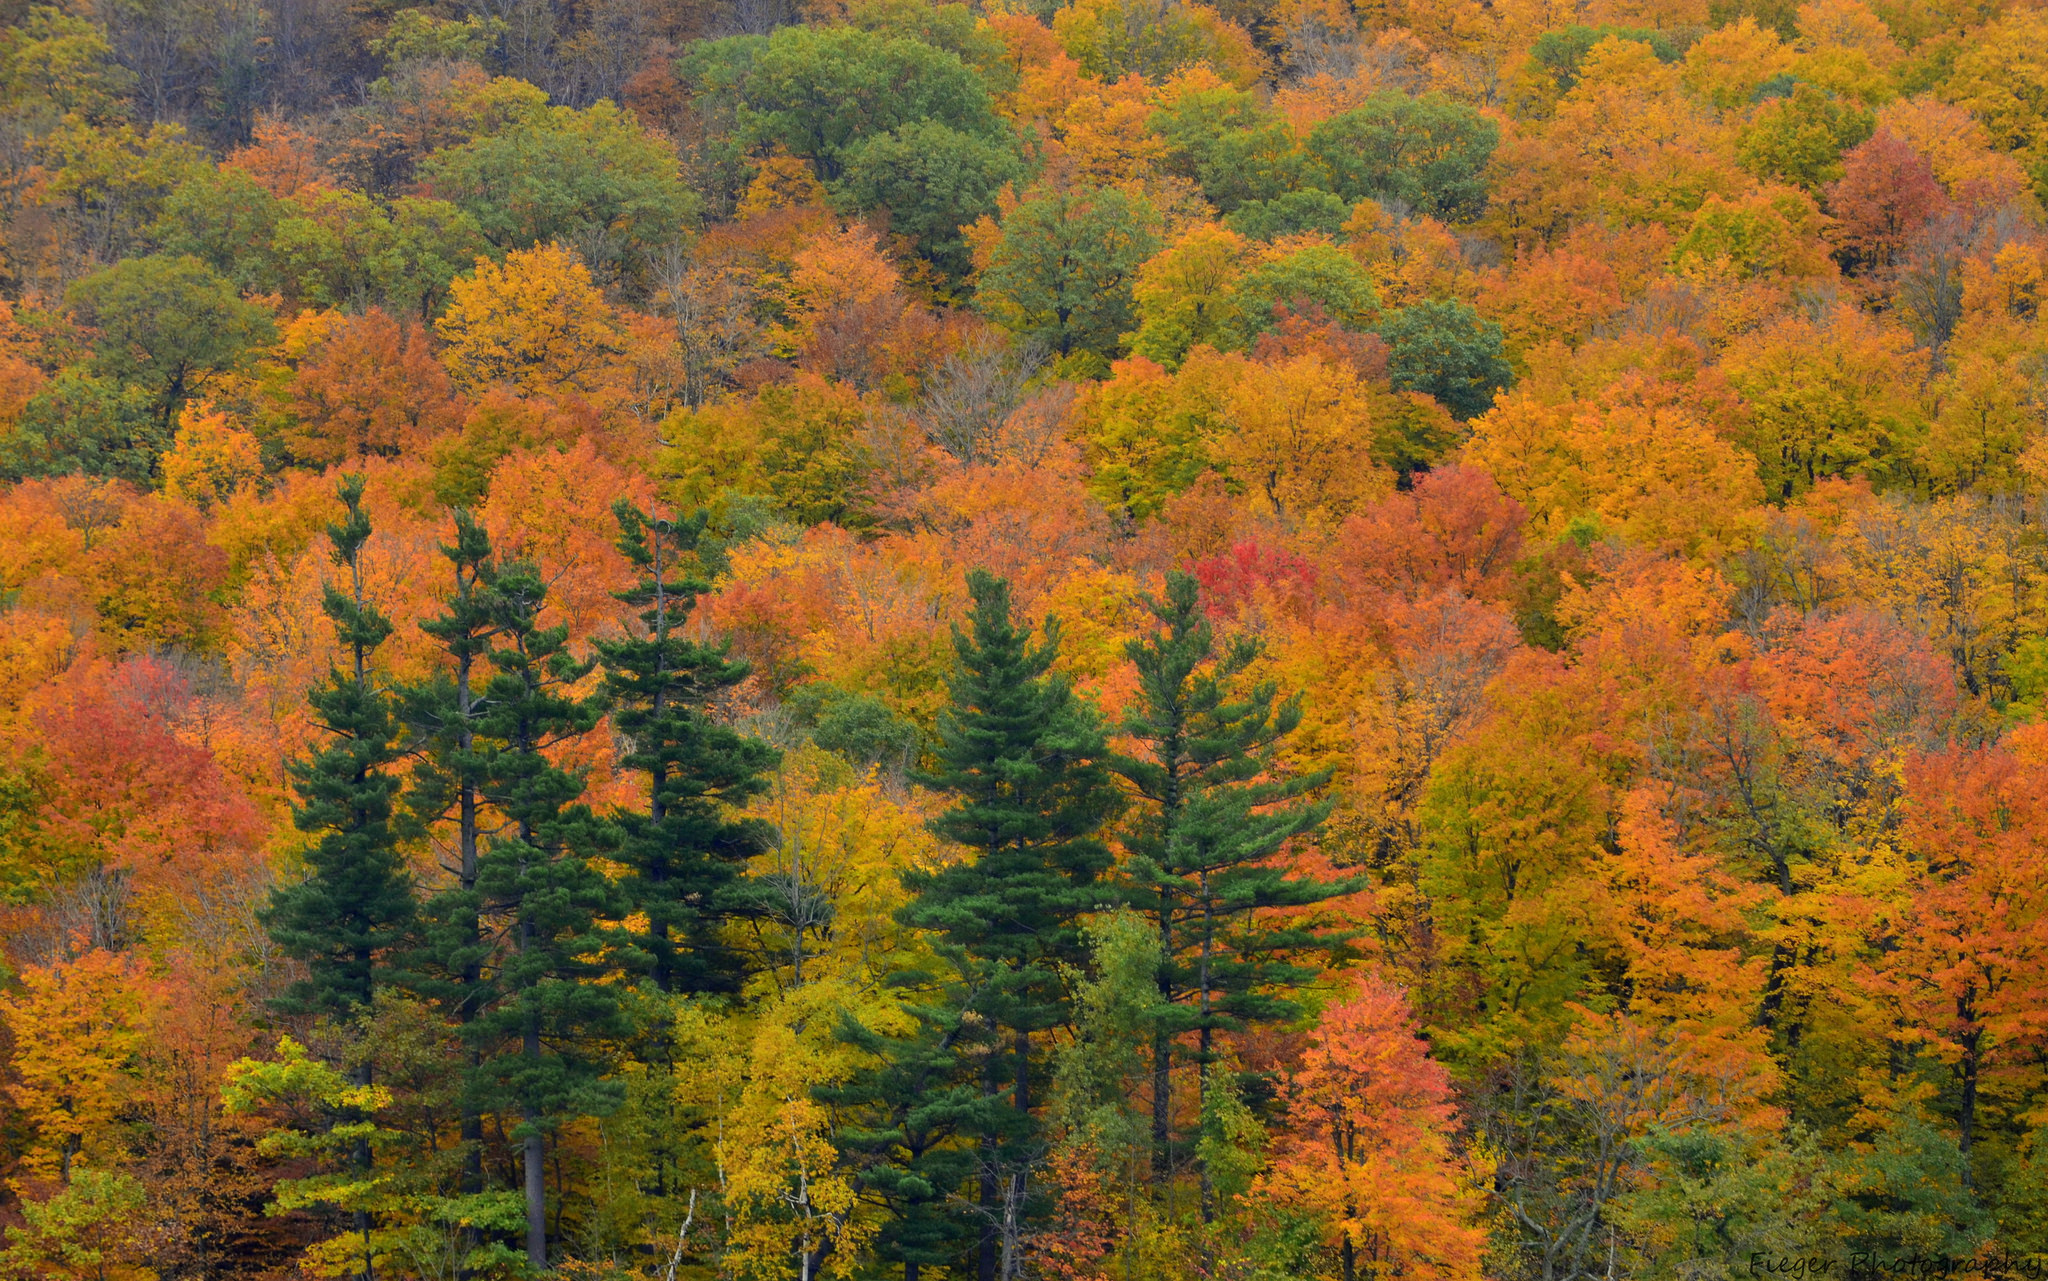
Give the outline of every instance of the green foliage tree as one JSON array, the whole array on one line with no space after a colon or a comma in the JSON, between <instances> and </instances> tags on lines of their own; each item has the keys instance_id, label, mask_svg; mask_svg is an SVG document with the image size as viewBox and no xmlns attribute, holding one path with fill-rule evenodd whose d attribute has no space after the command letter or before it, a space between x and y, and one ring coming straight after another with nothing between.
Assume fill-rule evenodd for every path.
<instances>
[{"instance_id":1,"label":"green foliage tree","mask_svg":"<svg viewBox=\"0 0 2048 1281\"><path fill-rule=\"evenodd\" d=\"M1271 199L1245 201L1223 219L1224 225L1249 239L1269 241L1306 232L1314 232L1333 237L1337 236L1350 216L1352 206L1337 196L1325 191L1310 188L1284 193Z\"/></svg>"},{"instance_id":2,"label":"green foliage tree","mask_svg":"<svg viewBox=\"0 0 2048 1281\"><path fill-rule=\"evenodd\" d=\"M217 377L248 368L258 348L276 341L275 327L267 310L241 298L232 285L198 259L187 256L154 255L125 260L75 282L66 292L66 301L81 322L97 331L89 371L124 387L140 388L149 398L152 417L162 440L167 441L182 405Z\"/></svg>"},{"instance_id":3,"label":"green foliage tree","mask_svg":"<svg viewBox=\"0 0 2048 1281\"><path fill-rule=\"evenodd\" d=\"M1369 197L1382 203L1398 200L1416 211L1449 221L1462 221L1478 216L1488 196L1485 168L1500 140L1499 127L1474 109L1435 91L1413 98L1396 91L1382 91L1357 108L1321 122L1310 133L1305 149L1324 177L1320 184L1351 202Z\"/></svg>"},{"instance_id":4,"label":"green foliage tree","mask_svg":"<svg viewBox=\"0 0 2048 1281\"><path fill-rule=\"evenodd\" d=\"M1180 94L1152 114L1150 126L1165 144L1164 167L1171 173L1198 183L1209 202L1228 215L1247 203L1277 200L1307 184L1314 175L1288 124L1274 113L1261 109L1252 93L1223 85Z\"/></svg>"},{"instance_id":5,"label":"green foliage tree","mask_svg":"<svg viewBox=\"0 0 2048 1281\"><path fill-rule=\"evenodd\" d=\"M1373 329L1380 316L1379 300L1371 279L1351 256L1331 245L1311 245L1285 257L1264 263L1247 272L1232 290L1233 338L1237 346L1248 346L1275 324L1275 304L1283 304L1293 311L1301 311L1305 303L1319 304L1324 314L1345 327L1362 333Z\"/></svg>"},{"instance_id":6,"label":"green foliage tree","mask_svg":"<svg viewBox=\"0 0 2048 1281\"><path fill-rule=\"evenodd\" d=\"M240 290L259 291L277 288L272 240L280 220L287 215L283 203L244 171L210 166L191 177L172 193L150 231L151 239L166 253L197 258Z\"/></svg>"},{"instance_id":7,"label":"green foliage tree","mask_svg":"<svg viewBox=\"0 0 2048 1281\"><path fill-rule=\"evenodd\" d=\"M1609 37L1648 45L1661 63L1672 63L1681 59L1682 52L1669 36L1659 31L1608 25L1594 26L1577 24L1541 33L1530 47L1530 59L1551 76L1560 95L1577 85L1581 64L1594 46Z\"/></svg>"},{"instance_id":8,"label":"green foliage tree","mask_svg":"<svg viewBox=\"0 0 2048 1281\"><path fill-rule=\"evenodd\" d=\"M365 600L360 553L372 530L361 504L364 486L361 476L347 476L338 487L346 518L328 529L334 563L348 571L348 591L329 584L322 605L350 659L349 669L331 671L325 684L308 695L319 724L334 740L308 759L291 763L290 771L299 799L292 812L296 827L319 837L307 854L308 876L275 892L264 922L283 952L306 963L309 975L288 990L287 1008L347 1018L368 1009L389 974L389 960L411 928L415 907L411 878L398 848L399 831L393 822L400 779L391 769L401 759L400 728L390 693L378 686L370 657L393 630L390 621Z\"/></svg>"},{"instance_id":9,"label":"green foliage tree","mask_svg":"<svg viewBox=\"0 0 2048 1281\"><path fill-rule=\"evenodd\" d=\"M503 252L558 240L576 249L585 262L606 276L637 279L658 247L673 243L697 218L697 198L682 182L671 146L643 130L631 116L607 101L583 110L555 106L498 132L434 153L421 164L421 173L434 195L466 211L490 245Z\"/></svg>"},{"instance_id":10,"label":"green foliage tree","mask_svg":"<svg viewBox=\"0 0 2048 1281\"><path fill-rule=\"evenodd\" d=\"M1132 286L1138 268L1158 247L1155 213L1141 200L1113 188L1056 191L1019 203L1003 220L1001 237L978 278L977 303L998 324L1064 358L1090 352L1102 362L1117 353L1122 335L1135 326Z\"/></svg>"},{"instance_id":11,"label":"green foliage tree","mask_svg":"<svg viewBox=\"0 0 2048 1281\"><path fill-rule=\"evenodd\" d=\"M769 835L761 823L734 817L733 810L764 790L780 753L711 720L710 703L748 677L748 664L730 659L723 647L687 639L685 627L703 583L689 575L705 516L684 520L654 516L621 499L612 508L621 531L618 547L641 577L617 597L639 610L643 633L596 643L614 727L630 744L619 765L648 776L649 800L645 812L617 812L612 818L623 834L614 859L631 870L620 885L631 908L645 914L647 925L637 944L651 956L654 982L664 993L736 992L743 974L740 960L716 938L717 923L744 905L738 892L747 860L767 847Z\"/></svg>"},{"instance_id":12,"label":"green foliage tree","mask_svg":"<svg viewBox=\"0 0 2048 1281\"><path fill-rule=\"evenodd\" d=\"M1867 109L1843 101L1810 84L1796 84L1789 95L1766 102L1736 137L1736 157L1745 169L1763 180L1792 183L1814 192L1843 176L1842 154L1872 137L1876 116Z\"/></svg>"},{"instance_id":13,"label":"green foliage tree","mask_svg":"<svg viewBox=\"0 0 2048 1281\"><path fill-rule=\"evenodd\" d=\"M117 61L105 27L54 6L33 5L0 31L0 97L30 138L45 135L68 115L95 126L126 117L124 98L135 86L135 75Z\"/></svg>"},{"instance_id":14,"label":"green foliage tree","mask_svg":"<svg viewBox=\"0 0 2048 1281\"><path fill-rule=\"evenodd\" d=\"M1199 1098L1208 1102L1214 1034L1296 1016L1299 1007L1285 992L1316 972L1292 958L1317 945L1315 934L1297 924L1269 923L1254 915L1261 909L1310 906L1356 887L1291 874L1270 859L1290 841L1319 827L1332 805L1303 799L1329 780L1328 771L1290 775L1280 764L1280 749L1302 720L1299 699L1281 700L1274 683L1244 679L1259 650L1244 636L1220 650L1200 600L1199 582L1190 574L1171 573L1164 598L1145 602L1161 628L1126 646L1139 678L1139 696L1121 728L1143 751L1110 761L1140 802L1123 840L1131 855L1124 873L1132 902L1152 920L1158 937L1157 1010L1151 1017L1152 1145L1162 1173L1173 1168L1173 1060L1182 1035L1193 1031ZM1211 1206L1209 1174L1196 1155L1203 1175L1205 1213Z\"/></svg>"},{"instance_id":15,"label":"green foliage tree","mask_svg":"<svg viewBox=\"0 0 2048 1281\"><path fill-rule=\"evenodd\" d=\"M957 54L917 40L846 26L786 26L769 36L742 36L699 44L681 60L682 75L696 90L702 111L734 121L736 143L747 148L778 148L813 162L820 178L833 183L844 176L849 153L861 143L917 122L934 121L962 135L993 140L1003 133L982 80Z\"/></svg>"},{"instance_id":16,"label":"green foliage tree","mask_svg":"<svg viewBox=\"0 0 2048 1281\"><path fill-rule=\"evenodd\" d=\"M915 121L859 144L847 154L840 192L855 210L888 209L891 231L914 238L920 254L956 280L965 278L972 265L959 228L995 210L998 191L1023 175L1023 163L1009 138L965 134L938 120Z\"/></svg>"},{"instance_id":17,"label":"green foliage tree","mask_svg":"<svg viewBox=\"0 0 2048 1281\"><path fill-rule=\"evenodd\" d=\"M159 415L155 399L145 387L98 376L82 368L66 369L28 401L13 432L0 441L0 474L11 480L78 473L117 478L139 484L150 482L160 456L171 445L172 431Z\"/></svg>"},{"instance_id":18,"label":"green foliage tree","mask_svg":"<svg viewBox=\"0 0 2048 1281\"><path fill-rule=\"evenodd\" d=\"M1395 388L1430 393L1460 420L1472 418L1490 407L1496 394L1513 384L1513 372L1502 354L1503 338L1499 324L1482 318L1468 303L1435 299L1420 301L1396 313L1378 331L1392 348L1388 369Z\"/></svg>"},{"instance_id":19,"label":"green foliage tree","mask_svg":"<svg viewBox=\"0 0 2048 1281\"><path fill-rule=\"evenodd\" d=\"M1058 620L1048 620L1039 645L1013 620L1008 582L977 569L967 579L974 603L969 630L954 634L958 668L939 725L935 767L917 780L958 799L932 822L933 831L971 851L966 860L935 871L906 872L903 883L916 897L900 914L905 924L932 932L961 967L977 1019L985 1096L996 1096L1001 1072L1011 1076L1008 1114L984 1114L979 1139L982 1228L976 1268L983 1281L995 1276L999 1251L1013 1255L1027 1188L1032 1111L1033 1035L1066 1020L1067 1012L1060 967L1085 959L1079 919L1109 894L1099 881L1111 858L1098 832L1120 807L1120 797L1102 761L1107 754L1099 719L1051 669L1059 644Z\"/></svg>"}]
</instances>

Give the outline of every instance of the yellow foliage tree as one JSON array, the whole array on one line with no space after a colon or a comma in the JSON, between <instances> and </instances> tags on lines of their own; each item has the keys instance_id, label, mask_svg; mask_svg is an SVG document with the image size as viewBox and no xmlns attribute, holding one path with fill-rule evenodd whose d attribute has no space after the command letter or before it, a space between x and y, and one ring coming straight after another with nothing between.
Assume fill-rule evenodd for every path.
<instances>
[{"instance_id":1,"label":"yellow foliage tree","mask_svg":"<svg viewBox=\"0 0 2048 1281\"><path fill-rule=\"evenodd\" d=\"M183 408L172 448L163 457L160 464L165 493L208 511L262 476L259 442L253 434L234 425L225 414L206 402L194 402Z\"/></svg>"},{"instance_id":2,"label":"yellow foliage tree","mask_svg":"<svg viewBox=\"0 0 2048 1281\"><path fill-rule=\"evenodd\" d=\"M447 346L442 357L457 385L473 394L498 385L524 396L595 396L619 379L625 332L619 317L605 301L583 263L568 248L553 243L509 254L503 266L480 258L471 276L450 284L450 304L436 329Z\"/></svg>"},{"instance_id":3,"label":"yellow foliage tree","mask_svg":"<svg viewBox=\"0 0 2048 1281\"><path fill-rule=\"evenodd\" d=\"M1220 348L1236 315L1232 291L1246 269L1250 246L1240 234L1212 222L1195 226L1141 267L1132 292L1141 322L1130 340L1133 352L1175 369L1191 349L1201 343Z\"/></svg>"},{"instance_id":4,"label":"yellow foliage tree","mask_svg":"<svg viewBox=\"0 0 2048 1281\"><path fill-rule=\"evenodd\" d=\"M155 988L136 956L96 950L69 962L27 967L19 974L20 991L0 999L0 1014L13 1040L12 1082L5 1089L34 1137L21 1160L33 1175L68 1183L76 1165L109 1165L125 1148L120 1121L139 1087L141 1054L156 1000Z\"/></svg>"},{"instance_id":5,"label":"yellow foliage tree","mask_svg":"<svg viewBox=\"0 0 2048 1281\"><path fill-rule=\"evenodd\" d=\"M1332 527L1360 505L1392 489L1392 473L1372 459L1373 425L1366 389L1353 371L1309 353L1276 365L1246 363L1225 396L1225 431L1212 448L1223 468L1261 505L1281 521Z\"/></svg>"}]
</instances>

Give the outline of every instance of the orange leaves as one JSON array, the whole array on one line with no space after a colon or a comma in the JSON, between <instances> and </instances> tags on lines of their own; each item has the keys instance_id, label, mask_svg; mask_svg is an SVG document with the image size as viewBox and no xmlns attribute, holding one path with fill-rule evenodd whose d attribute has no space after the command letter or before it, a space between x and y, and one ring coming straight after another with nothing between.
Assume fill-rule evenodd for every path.
<instances>
[{"instance_id":1,"label":"orange leaves","mask_svg":"<svg viewBox=\"0 0 2048 1281\"><path fill-rule=\"evenodd\" d=\"M1525 510L1478 468L1456 464L1418 477L1411 491L1391 495L1359 511L1344 523L1337 543L1344 583L1354 593L1396 593L1414 598L1448 586L1477 599L1502 601L1510 590L1510 572L1521 552Z\"/></svg>"},{"instance_id":2,"label":"orange leaves","mask_svg":"<svg viewBox=\"0 0 2048 1281\"><path fill-rule=\"evenodd\" d=\"M262 473L259 443L253 434L233 424L226 415L205 402L194 401L182 409L172 449L160 461L165 493L205 511L253 484Z\"/></svg>"},{"instance_id":3,"label":"orange leaves","mask_svg":"<svg viewBox=\"0 0 2048 1281\"><path fill-rule=\"evenodd\" d=\"M1471 1281L1479 1276L1484 1243L1482 1165L1460 1158L1451 1141L1457 1123L1449 1077L1417 1038L1405 995L1383 980L1364 976L1347 999L1324 1010L1299 1065L1285 1079L1286 1126L1274 1139L1272 1171L1261 1181L1267 1194L1322 1215L1345 1257L1379 1271L1437 1281Z\"/></svg>"},{"instance_id":4,"label":"orange leaves","mask_svg":"<svg viewBox=\"0 0 2048 1281\"><path fill-rule=\"evenodd\" d=\"M1231 430L1217 439L1213 449L1224 470L1276 518L1325 528L1333 526L1355 509L1392 488L1392 475L1372 458L1375 425L1364 385L1351 370L1310 353L1273 366L1247 362L1225 396L1225 418Z\"/></svg>"},{"instance_id":5,"label":"orange leaves","mask_svg":"<svg viewBox=\"0 0 2048 1281\"><path fill-rule=\"evenodd\" d=\"M462 411L446 372L430 350L425 332L410 320L396 321L376 307L360 315L323 321L286 387L287 403L296 421L283 438L293 456L310 464L355 463L372 456L389 457L421 449L429 438L460 425Z\"/></svg>"},{"instance_id":6,"label":"orange leaves","mask_svg":"<svg viewBox=\"0 0 2048 1281\"><path fill-rule=\"evenodd\" d=\"M630 578L628 566L616 548L617 526L610 503L622 497L644 506L653 496L650 481L602 459L587 436L563 451L543 449L511 456L494 471L490 495L479 513L499 556L535 560L549 584L547 624L568 623L572 643L582 643L595 632L615 625L618 609L612 593Z\"/></svg>"},{"instance_id":7,"label":"orange leaves","mask_svg":"<svg viewBox=\"0 0 2048 1281\"><path fill-rule=\"evenodd\" d=\"M1763 497L1752 459L1698 420L1685 406L1682 391L1630 374L1590 401L1546 403L1539 391L1521 390L1504 397L1477 421L1466 457L1499 477L1507 492L1539 513L1554 535L1578 520L1592 519L1598 529L1619 534L1634 543L1711 559L1743 543L1754 520L1750 514Z\"/></svg>"},{"instance_id":8,"label":"orange leaves","mask_svg":"<svg viewBox=\"0 0 2048 1281\"><path fill-rule=\"evenodd\" d=\"M207 749L180 734L201 708L193 689L193 674L154 657L132 657L117 665L101 664L73 673L35 720L49 791L42 817L52 882L99 867L128 876L157 911L173 906L254 868L264 831L263 817Z\"/></svg>"}]
</instances>

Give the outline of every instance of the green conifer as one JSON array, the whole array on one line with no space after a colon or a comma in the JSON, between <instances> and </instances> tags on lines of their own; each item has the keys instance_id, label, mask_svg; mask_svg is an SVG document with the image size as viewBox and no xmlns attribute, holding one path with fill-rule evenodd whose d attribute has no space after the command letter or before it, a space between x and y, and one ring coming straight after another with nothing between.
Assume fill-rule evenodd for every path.
<instances>
[{"instance_id":1,"label":"green conifer","mask_svg":"<svg viewBox=\"0 0 2048 1281\"><path fill-rule=\"evenodd\" d=\"M1126 646L1139 677L1139 695L1121 728L1145 750L1109 763L1129 784L1140 802L1123 840L1131 856L1125 872L1132 903L1151 918L1159 934L1161 1011L1154 1021L1152 1124L1155 1159L1161 1172L1172 1170L1173 1062L1181 1037L1195 1033L1198 1092L1207 1101L1213 1035L1219 1030L1294 1017L1299 1011L1285 991L1317 973L1291 959L1321 942L1310 930L1257 915L1261 909L1308 906L1356 887L1297 876L1270 860L1289 840L1313 831L1327 816L1331 804L1302 799L1329 780L1327 771L1288 775L1279 751L1302 717L1298 698L1279 699L1275 683L1245 679L1259 652L1253 639L1240 637L1219 650L1213 629L1201 608L1198 581L1185 573L1169 574L1164 600L1147 601L1162 629Z\"/></svg>"},{"instance_id":2,"label":"green conifer","mask_svg":"<svg viewBox=\"0 0 2048 1281\"><path fill-rule=\"evenodd\" d=\"M687 639L682 633L702 584L685 572L705 520L656 518L621 499L612 508L621 530L618 547L642 577L618 598L639 608L645 634L597 643L614 727L629 743L619 766L649 776L649 804L644 812L619 812L612 817L623 833L616 860L631 870L620 887L648 923L637 944L652 956L652 977L664 993L735 992L743 975L739 958L717 938L716 924L742 905L735 891L748 859L769 846L767 825L734 817L732 810L763 791L780 755L773 747L715 723L707 713L710 701L747 678L748 666L728 658L724 648Z\"/></svg>"},{"instance_id":3,"label":"green conifer","mask_svg":"<svg viewBox=\"0 0 2048 1281\"><path fill-rule=\"evenodd\" d=\"M1098 833L1122 802L1102 759L1107 753L1099 718L1052 669L1059 640L1058 620L1047 620L1040 645L1013 621L1008 583L978 569L967 578L974 604L968 633L954 632L958 666L938 728L937 767L917 780L958 798L932 825L934 832L970 849L971 857L935 872L906 874L905 885L916 897L900 914L905 924L934 932L961 966L969 1005L960 1017L978 1029L983 1094L996 1096L1004 1072L1011 1076L1008 1115L990 1109L979 1118L980 1281L1014 1275L1031 1144L1033 1034L1065 1021L1068 1011L1061 969L1086 959L1079 919L1106 896L1101 880L1112 859Z\"/></svg>"},{"instance_id":4,"label":"green conifer","mask_svg":"<svg viewBox=\"0 0 2048 1281\"><path fill-rule=\"evenodd\" d=\"M392 697L374 679L370 656L392 631L392 624L365 599L360 557L372 527L360 504L365 484L360 476L347 476L338 489L347 517L327 530L334 563L348 571L348 590L328 584L322 604L350 661L307 695L319 727L333 737L325 747L287 767L298 798L292 809L295 827L319 837L306 854L307 877L276 892L264 918L271 936L285 953L307 964L307 977L293 984L282 1003L288 1010L347 1018L366 1010L389 974L388 958L406 936L416 913L411 878L401 853L393 809L401 780L390 768L402 755Z\"/></svg>"},{"instance_id":5,"label":"green conifer","mask_svg":"<svg viewBox=\"0 0 2048 1281\"><path fill-rule=\"evenodd\" d=\"M492 668L483 713L475 725L481 796L502 820L480 855L476 885L496 948L487 978L492 1000L464 1030L482 1053L473 1088L498 1113L519 1118L512 1132L522 1149L529 1263L546 1267L545 1145L547 1136L567 1116L605 1114L619 1103L620 1089L606 1077L602 1043L627 1033L621 986L605 981L626 964L617 932L602 925L623 915L621 895L590 859L614 846L616 834L581 800L585 779L549 759L548 750L592 731L601 716L597 699L577 696L572 689L594 666L569 655L566 625L539 626L547 586L531 564L502 565L492 585L497 639L487 655Z\"/></svg>"}]
</instances>

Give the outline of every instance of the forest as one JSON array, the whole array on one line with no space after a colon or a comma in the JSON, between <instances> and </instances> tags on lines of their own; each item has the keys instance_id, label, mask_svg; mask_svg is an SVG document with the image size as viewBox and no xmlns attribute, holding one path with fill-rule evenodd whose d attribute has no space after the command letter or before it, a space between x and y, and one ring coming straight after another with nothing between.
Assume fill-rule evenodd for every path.
<instances>
[{"instance_id":1,"label":"forest","mask_svg":"<svg viewBox=\"0 0 2048 1281\"><path fill-rule=\"evenodd\" d=\"M1692 1281L2039 1277L2048 1242L2048 6L2007 0L0 0L0 1281Z\"/></svg>"}]
</instances>

